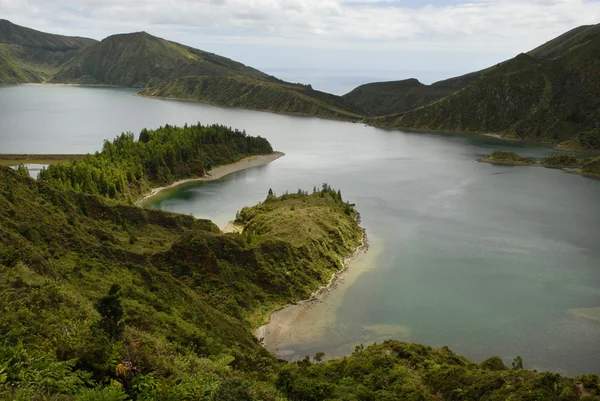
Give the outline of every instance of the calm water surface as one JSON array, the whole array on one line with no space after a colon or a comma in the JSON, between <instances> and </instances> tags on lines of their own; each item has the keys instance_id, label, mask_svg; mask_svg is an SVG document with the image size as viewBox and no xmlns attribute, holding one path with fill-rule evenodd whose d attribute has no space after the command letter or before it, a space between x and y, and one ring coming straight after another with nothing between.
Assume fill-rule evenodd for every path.
<instances>
[{"instance_id":1,"label":"calm water surface","mask_svg":"<svg viewBox=\"0 0 600 401\"><path fill-rule=\"evenodd\" d=\"M269 165L237 173L217 182L191 186L174 191L155 201L152 207L210 218L222 226L234 217L237 210L263 200L269 188L279 193L311 188L324 182L341 189L344 197L356 203L364 224L377 247L370 267L344 287L325 326L325 335L286 345L280 356L294 358L324 350L331 357L351 352L356 344L382 340L390 337L437 346L447 345L458 352L479 361L496 354L508 361L521 354L527 367L575 374L600 371L600 321L576 315L571 309L600 307L600 181L542 168L500 167L474 161L496 149L513 150L527 156L541 157L552 150L537 145L507 142L485 137L392 132L356 124L218 108L190 102L152 100L135 97L133 90L52 86L0 86L0 153L78 153L99 151L103 139L109 139L124 131L154 128L164 124L219 123L246 130L249 134L267 137L275 149L285 152L286 156Z\"/></svg>"}]
</instances>

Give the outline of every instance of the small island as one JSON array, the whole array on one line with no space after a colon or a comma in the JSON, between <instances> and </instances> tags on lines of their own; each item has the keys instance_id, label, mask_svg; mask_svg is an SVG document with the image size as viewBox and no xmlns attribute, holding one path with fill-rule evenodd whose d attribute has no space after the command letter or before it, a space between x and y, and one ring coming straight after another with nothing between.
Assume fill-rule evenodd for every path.
<instances>
[{"instance_id":1,"label":"small island","mask_svg":"<svg viewBox=\"0 0 600 401\"><path fill-rule=\"evenodd\" d=\"M526 166L540 166L548 168L562 169L568 172L593 177L600 177L600 157L596 158L587 158L577 159L574 155L560 154L552 154L547 156L542 160L538 160L521 156L514 152L502 151L495 151L490 155L477 161L501 165Z\"/></svg>"},{"instance_id":2,"label":"small island","mask_svg":"<svg viewBox=\"0 0 600 401\"><path fill-rule=\"evenodd\" d=\"M479 161L486 162L494 164L515 165L532 165L537 164L535 160L531 158L526 158L519 155L513 152L501 151L495 151L490 155L486 157L479 160Z\"/></svg>"}]
</instances>

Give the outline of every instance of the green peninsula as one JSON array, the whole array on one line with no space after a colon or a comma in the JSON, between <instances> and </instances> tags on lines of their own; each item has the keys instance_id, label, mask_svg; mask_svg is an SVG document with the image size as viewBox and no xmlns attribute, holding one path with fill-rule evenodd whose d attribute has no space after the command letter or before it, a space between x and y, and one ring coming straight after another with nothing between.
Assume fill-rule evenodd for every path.
<instances>
[{"instance_id":1,"label":"green peninsula","mask_svg":"<svg viewBox=\"0 0 600 401\"><path fill-rule=\"evenodd\" d=\"M102 150L93 155L66 163L53 164L40 172L40 179L51 183L59 188L88 194L101 195L117 199L126 200L130 203L152 188L170 184L181 179L205 176L208 171L217 166L235 163L248 156L273 154L273 149L265 138L247 136L245 132L218 125L205 126L198 124L180 127L167 125L155 130L142 129L137 141L132 133L122 134L113 141L105 141Z\"/></svg>"},{"instance_id":2,"label":"green peninsula","mask_svg":"<svg viewBox=\"0 0 600 401\"><path fill-rule=\"evenodd\" d=\"M574 155L558 154L552 154L547 156L542 160L536 160L532 158L523 157L514 152L496 151L489 156L479 159L479 161L494 164L524 166L541 166L549 168L563 169L569 172L592 177L600 177L600 157L596 158L589 158L577 159Z\"/></svg>"}]
</instances>

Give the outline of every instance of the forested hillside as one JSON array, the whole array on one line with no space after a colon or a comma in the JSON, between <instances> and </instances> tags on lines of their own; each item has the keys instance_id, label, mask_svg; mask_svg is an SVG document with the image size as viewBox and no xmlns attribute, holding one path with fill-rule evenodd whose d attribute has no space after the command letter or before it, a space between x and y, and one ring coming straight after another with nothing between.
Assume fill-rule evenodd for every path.
<instances>
[{"instance_id":1,"label":"forested hillside","mask_svg":"<svg viewBox=\"0 0 600 401\"><path fill-rule=\"evenodd\" d=\"M47 81L58 69L60 65L83 49L95 43L95 40L86 38L64 36L45 33L16 25L4 19L0 19L0 83L35 83Z\"/></svg>"},{"instance_id":2,"label":"forested hillside","mask_svg":"<svg viewBox=\"0 0 600 401\"><path fill-rule=\"evenodd\" d=\"M246 76L268 81L278 81L274 78L257 70L221 56L165 40L151 35L145 32L113 35L90 47L66 63L56 75L52 78L52 82L61 83L100 84L128 87L145 87L158 85L166 80L186 76L231 76L235 75Z\"/></svg>"},{"instance_id":3,"label":"forested hillside","mask_svg":"<svg viewBox=\"0 0 600 401\"><path fill-rule=\"evenodd\" d=\"M265 138L248 136L243 132L219 125L206 126L198 125L179 127L166 125L156 130L142 130L137 141L131 133L121 135L111 142L105 140L102 151L81 160L76 160L66 164L61 163L50 166L40 172L40 179L51 183L58 188L122 199L131 202L152 186L159 186L171 183L178 179L203 176L210 169L217 166L236 162L248 156L273 153L273 149Z\"/></svg>"},{"instance_id":4,"label":"forested hillside","mask_svg":"<svg viewBox=\"0 0 600 401\"><path fill-rule=\"evenodd\" d=\"M410 129L495 133L512 138L558 143L565 148L578 149L600 149L600 99L597 95L600 91L600 25L578 28L532 51L471 76L473 80L464 87L441 99L409 111L371 119L370 123L380 126Z\"/></svg>"},{"instance_id":5,"label":"forested hillside","mask_svg":"<svg viewBox=\"0 0 600 401\"><path fill-rule=\"evenodd\" d=\"M447 95L459 89L451 85L434 84L429 86L421 83L415 79L408 79L401 81L372 83L359 86L347 94L341 97L348 102L364 112L367 116L380 116L404 112L425 105L442 98Z\"/></svg>"},{"instance_id":6,"label":"forested hillside","mask_svg":"<svg viewBox=\"0 0 600 401\"><path fill-rule=\"evenodd\" d=\"M339 360L320 363L321 355L293 364L278 361L262 348L251 332L266 313L281 305L305 298L341 267L341 259L360 243L361 233L353 209L338 192L325 185L311 194L269 195L261 205L241 210L237 222L247 226L243 234L221 234L213 223L187 216L137 208L96 196L57 188L47 182L31 180L24 169L16 171L0 166L0 398L22 400L242 400L501 400L599 400L600 384L597 374L572 379L523 369L523 361L518 357L508 369L498 357L477 364L447 350L391 341L365 348L358 345L354 354ZM298 217L306 224L294 223Z\"/></svg>"},{"instance_id":7,"label":"forested hillside","mask_svg":"<svg viewBox=\"0 0 600 401\"><path fill-rule=\"evenodd\" d=\"M235 76L237 77L186 77L168 81L159 86L142 91L139 95L146 96L196 100L221 106L241 108L282 113L306 115L345 120L362 120L361 111L337 96L314 90L309 86L279 82L266 82L247 77Z\"/></svg>"}]
</instances>

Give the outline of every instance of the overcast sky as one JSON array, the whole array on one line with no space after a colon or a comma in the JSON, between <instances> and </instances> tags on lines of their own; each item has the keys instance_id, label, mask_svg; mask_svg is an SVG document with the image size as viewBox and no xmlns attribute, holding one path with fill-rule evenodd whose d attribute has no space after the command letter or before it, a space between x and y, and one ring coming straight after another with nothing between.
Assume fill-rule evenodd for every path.
<instances>
[{"instance_id":1,"label":"overcast sky","mask_svg":"<svg viewBox=\"0 0 600 401\"><path fill-rule=\"evenodd\" d=\"M286 79L311 83L334 92L341 92L364 80L383 80L415 77L426 83L480 69L529 50L577 26L600 23L600 0L417 0L0 0L0 17L41 31L101 39L112 34L144 30L152 34L226 56Z\"/></svg>"}]
</instances>

